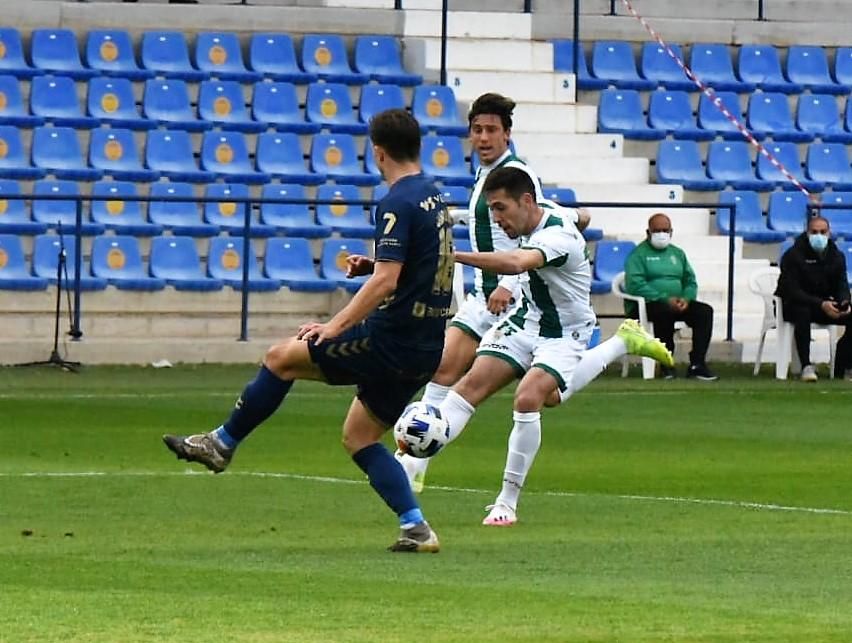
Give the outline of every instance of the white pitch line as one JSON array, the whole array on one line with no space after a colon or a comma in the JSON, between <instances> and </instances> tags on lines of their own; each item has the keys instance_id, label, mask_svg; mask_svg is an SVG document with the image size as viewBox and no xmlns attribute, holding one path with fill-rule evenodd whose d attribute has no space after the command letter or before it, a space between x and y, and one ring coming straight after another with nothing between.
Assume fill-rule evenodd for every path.
<instances>
[{"instance_id":1,"label":"white pitch line","mask_svg":"<svg viewBox=\"0 0 852 643\"><path fill-rule=\"evenodd\" d=\"M632 494L613 494L553 491L528 491L526 495L533 495L563 498L593 498L678 504L690 504L706 506L718 506L735 508L810 514L852 516L852 510L784 505L771 503L704 498L669 496L652 496ZM0 472L0 478L89 478L112 477L210 477L209 473L193 470L186 470L182 472L160 472L156 471L116 472L93 471L71 472ZM230 472L228 476L252 477L295 480L336 484L359 485L367 484L366 480L274 472ZM492 494L494 490L436 485L428 488L432 490L460 493Z\"/></svg>"}]
</instances>

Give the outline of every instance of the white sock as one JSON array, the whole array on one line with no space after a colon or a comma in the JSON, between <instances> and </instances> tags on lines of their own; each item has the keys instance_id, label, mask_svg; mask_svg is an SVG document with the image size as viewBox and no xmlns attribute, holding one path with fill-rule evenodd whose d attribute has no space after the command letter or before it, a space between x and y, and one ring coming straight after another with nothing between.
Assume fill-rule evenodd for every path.
<instances>
[{"instance_id":1,"label":"white sock","mask_svg":"<svg viewBox=\"0 0 852 643\"><path fill-rule=\"evenodd\" d=\"M496 504L503 504L516 509L521 490L541 444L541 429L540 412L521 412L515 411L513 415L514 425L509 437L507 458L504 474L502 489L496 500Z\"/></svg>"},{"instance_id":2,"label":"white sock","mask_svg":"<svg viewBox=\"0 0 852 643\"><path fill-rule=\"evenodd\" d=\"M608 365L627 354L627 348L623 340L619 336L614 336L585 352L575 368L566 390L559 393L562 404L574 394L586 386L603 372Z\"/></svg>"},{"instance_id":3,"label":"white sock","mask_svg":"<svg viewBox=\"0 0 852 643\"><path fill-rule=\"evenodd\" d=\"M440 406L451 389L451 387L438 384L434 382L429 382L425 387L421 401L434 406Z\"/></svg>"},{"instance_id":4,"label":"white sock","mask_svg":"<svg viewBox=\"0 0 852 643\"><path fill-rule=\"evenodd\" d=\"M443 417L448 421L450 431L448 443L454 441L461 433L476 409L460 395L451 389L439 407Z\"/></svg>"}]
</instances>

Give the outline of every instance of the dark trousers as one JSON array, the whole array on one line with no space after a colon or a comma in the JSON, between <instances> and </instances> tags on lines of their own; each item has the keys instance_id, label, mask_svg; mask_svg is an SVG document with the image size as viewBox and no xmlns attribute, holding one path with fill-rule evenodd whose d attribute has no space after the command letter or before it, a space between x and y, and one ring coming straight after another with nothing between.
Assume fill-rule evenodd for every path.
<instances>
[{"instance_id":1,"label":"dark trousers","mask_svg":"<svg viewBox=\"0 0 852 643\"><path fill-rule=\"evenodd\" d=\"M820 308L803 305L798 305L792 302L786 301L783 304L784 321L794 324L794 338L798 355L802 366L810 365L811 324L846 326L844 334L838 341L836 349L836 358L835 377L842 377L845 369L852 368L852 333L850 329L852 325L852 316L848 316L839 320L830 319Z\"/></svg>"},{"instance_id":2,"label":"dark trousers","mask_svg":"<svg viewBox=\"0 0 852 643\"><path fill-rule=\"evenodd\" d=\"M676 312L672 310L667 301L646 302L646 309L649 321L654 324L654 335L663 342L670 351L674 352L674 324L678 321L683 321L692 329L693 343L692 349L689 354L690 364L701 365L705 363L706 356L712 334L713 322L713 308L708 304L698 301L692 301L685 312ZM632 316L638 319L638 314Z\"/></svg>"}]
</instances>

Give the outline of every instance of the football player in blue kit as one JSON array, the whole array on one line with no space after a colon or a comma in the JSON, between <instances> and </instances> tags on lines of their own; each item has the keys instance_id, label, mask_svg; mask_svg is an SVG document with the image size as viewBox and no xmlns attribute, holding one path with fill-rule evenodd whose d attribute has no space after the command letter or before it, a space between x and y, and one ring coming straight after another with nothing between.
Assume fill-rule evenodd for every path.
<instances>
[{"instance_id":1,"label":"football player in blue kit","mask_svg":"<svg viewBox=\"0 0 852 643\"><path fill-rule=\"evenodd\" d=\"M218 474L226 469L239 443L272 414L286 397L296 379L318 380L333 385L357 385L357 392L343 424L343 446L368 477L372 487L399 518L401 533L389 549L398 552L438 552L439 540L424 518L401 466L380 440L418 390L429 381L440 363L450 305L454 264L451 222L440 192L420 170L420 130L417 121L403 109L391 109L376 115L370 122L369 135L377 164L390 188L376 207L375 259L357 255L347 257L348 276L371 275L349 303L327 322L302 324L296 335L269 348L257 377L242 392L228 421L207 434L162 436L167 447L181 459L200 463Z\"/></svg>"}]
</instances>

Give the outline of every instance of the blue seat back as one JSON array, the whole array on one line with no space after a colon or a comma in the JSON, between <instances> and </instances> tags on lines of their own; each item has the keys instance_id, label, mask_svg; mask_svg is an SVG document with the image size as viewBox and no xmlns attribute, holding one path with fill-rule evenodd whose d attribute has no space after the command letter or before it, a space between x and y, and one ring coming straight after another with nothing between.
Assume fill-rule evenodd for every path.
<instances>
[{"instance_id":1,"label":"blue seat back","mask_svg":"<svg viewBox=\"0 0 852 643\"><path fill-rule=\"evenodd\" d=\"M208 256L208 274L215 278L230 281L241 280L243 269L243 240L238 238L224 237L213 237L210 241ZM249 279L253 280L262 278L257 262L257 258L253 247L249 243L249 256L246 260L249 266Z\"/></svg>"},{"instance_id":2,"label":"blue seat back","mask_svg":"<svg viewBox=\"0 0 852 643\"><path fill-rule=\"evenodd\" d=\"M210 80L201 82L198 103L198 109L199 115L202 119L213 122L242 122L251 120L244 101L242 86L238 82L230 80Z\"/></svg>"},{"instance_id":3,"label":"blue seat back","mask_svg":"<svg viewBox=\"0 0 852 643\"><path fill-rule=\"evenodd\" d=\"M377 74L375 75L405 73L402 64L400 47L396 37L384 35L366 35L356 37L354 52L354 64L356 71L367 74Z\"/></svg>"},{"instance_id":4,"label":"blue seat back","mask_svg":"<svg viewBox=\"0 0 852 643\"><path fill-rule=\"evenodd\" d=\"M26 201L21 199L7 199L5 195L15 195L24 194L18 181L7 179L0 179L0 227L4 223L17 223L30 221Z\"/></svg>"},{"instance_id":5,"label":"blue seat back","mask_svg":"<svg viewBox=\"0 0 852 643\"><path fill-rule=\"evenodd\" d=\"M190 62L188 46L183 33L174 31L154 31L144 33L142 38L141 55L143 66L147 69L159 72L170 73L189 71L194 69Z\"/></svg>"},{"instance_id":6,"label":"blue seat back","mask_svg":"<svg viewBox=\"0 0 852 643\"><path fill-rule=\"evenodd\" d=\"M797 115L797 125L799 129L818 135L841 132L843 128L839 109L835 97L827 94L803 94L798 98Z\"/></svg>"},{"instance_id":7,"label":"blue seat back","mask_svg":"<svg viewBox=\"0 0 852 643\"><path fill-rule=\"evenodd\" d=\"M287 223L303 225L313 225L315 221L307 204L287 203L261 203L261 215L265 223L283 224ZM262 197L269 199L284 199L288 198L299 199L306 198L305 188L302 184L282 183L280 184L268 184L263 187Z\"/></svg>"},{"instance_id":8,"label":"blue seat back","mask_svg":"<svg viewBox=\"0 0 852 643\"><path fill-rule=\"evenodd\" d=\"M802 179L802 165L799 157L797 144L788 142L774 142L770 143L764 143L765 148L792 174L798 179ZM757 168L758 176L764 180L779 181L785 182L789 181L780 170L775 167L763 154L757 154Z\"/></svg>"},{"instance_id":9,"label":"blue seat back","mask_svg":"<svg viewBox=\"0 0 852 643\"><path fill-rule=\"evenodd\" d=\"M23 44L20 32L16 29L11 27L0 27L0 50L3 54L0 58L0 70L7 70L13 72L29 67L24 55L24 51Z\"/></svg>"},{"instance_id":10,"label":"blue seat back","mask_svg":"<svg viewBox=\"0 0 852 643\"><path fill-rule=\"evenodd\" d=\"M684 71L680 67L671 57L665 48L655 42L649 42L644 44L642 48L640 68L643 78L663 83L673 81L684 82L690 82ZM679 44L668 44L680 60L684 60L682 49Z\"/></svg>"},{"instance_id":11,"label":"blue seat back","mask_svg":"<svg viewBox=\"0 0 852 643\"><path fill-rule=\"evenodd\" d=\"M765 231L767 227L763 219L759 198L756 192L745 190L738 191L724 191L720 193L719 204L731 204L735 205L736 221L736 230L738 234L757 231ZM723 235L730 232L730 218L731 210L727 208L719 208L716 213L717 228Z\"/></svg>"},{"instance_id":12,"label":"blue seat back","mask_svg":"<svg viewBox=\"0 0 852 643\"><path fill-rule=\"evenodd\" d=\"M739 52L739 75L741 80L759 85L767 83L786 83L782 73L779 55L777 49L772 45L764 44L742 45Z\"/></svg>"},{"instance_id":13,"label":"blue seat back","mask_svg":"<svg viewBox=\"0 0 852 643\"><path fill-rule=\"evenodd\" d=\"M318 277L313 261L312 253L308 240L303 238L288 238L271 238L267 240L264 261L264 270L268 277L281 280Z\"/></svg>"},{"instance_id":14,"label":"blue seat back","mask_svg":"<svg viewBox=\"0 0 852 643\"><path fill-rule=\"evenodd\" d=\"M707 160L707 170L709 175L714 178L727 181L753 180L755 176L751 158L749 145L743 142L729 141L719 141L710 143Z\"/></svg>"},{"instance_id":15,"label":"blue seat back","mask_svg":"<svg viewBox=\"0 0 852 643\"><path fill-rule=\"evenodd\" d=\"M146 82L143 103L144 114L150 119L164 121L194 120L195 116L190 101L186 83L179 79L151 79Z\"/></svg>"},{"instance_id":16,"label":"blue seat back","mask_svg":"<svg viewBox=\"0 0 852 643\"><path fill-rule=\"evenodd\" d=\"M8 125L0 125L0 148L4 153L0 154L0 168L14 168L29 167L29 162L25 155L25 150L21 136L21 132L17 127Z\"/></svg>"},{"instance_id":17,"label":"blue seat back","mask_svg":"<svg viewBox=\"0 0 852 643\"><path fill-rule=\"evenodd\" d=\"M465 161L461 138L449 136L430 136L422 138L421 151L421 162L425 173L440 176L448 173L457 174L467 174L471 172Z\"/></svg>"},{"instance_id":18,"label":"blue seat back","mask_svg":"<svg viewBox=\"0 0 852 643\"><path fill-rule=\"evenodd\" d=\"M442 186L441 191L442 195L446 203L452 208L460 208L468 205L470 196L470 191L468 188L461 186Z\"/></svg>"},{"instance_id":19,"label":"blue seat back","mask_svg":"<svg viewBox=\"0 0 852 643\"><path fill-rule=\"evenodd\" d=\"M33 162L38 167L54 169L78 169L85 166L76 130L69 127L38 127L33 130L32 149Z\"/></svg>"},{"instance_id":20,"label":"blue seat back","mask_svg":"<svg viewBox=\"0 0 852 643\"><path fill-rule=\"evenodd\" d=\"M91 165L96 168L116 170L140 170L141 166L133 132L127 129L114 128L108 129L99 128L91 131L89 155Z\"/></svg>"},{"instance_id":21,"label":"blue seat back","mask_svg":"<svg viewBox=\"0 0 852 643\"><path fill-rule=\"evenodd\" d=\"M299 120L304 120L301 115L298 98L295 86L288 82L275 82L269 83L263 82L255 85L252 103L255 120L270 122L277 122L292 119L297 116Z\"/></svg>"},{"instance_id":22,"label":"blue seat back","mask_svg":"<svg viewBox=\"0 0 852 643\"><path fill-rule=\"evenodd\" d=\"M241 172L249 173L253 171L249 157L245 136L237 132L220 131L222 132L208 132L204 135L201 152L201 159L203 168L209 171L228 173Z\"/></svg>"},{"instance_id":23,"label":"blue seat back","mask_svg":"<svg viewBox=\"0 0 852 643\"><path fill-rule=\"evenodd\" d=\"M155 277L172 280L200 279L204 277L199 255L193 238L185 236L168 236L152 238L150 257L150 271Z\"/></svg>"},{"instance_id":24,"label":"blue seat back","mask_svg":"<svg viewBox=\"0 0 852 643\"><path fill-rule=\"evenodd\" d=\"M92 271L95 276L112 279L148 277L147 270L143 263L138 241L135 237L126 235L99 236L93 240L91 257Z\"/></svg>"},{"instance_id":25,"label":"blue seat back","mask_svg":"<svg viewBox=\"0 0 852 643\"><path fill-rule=\"evenodd\" d=\"M366 220L363 206L351 202L361 200L359 188L355 185L343 184L330 185L326 184L318 187L316 197L318 201L322 200L339 201L339 203L317 205L317 220L319 224L334 227L350 222L360 224L366 224Z\"/></svg>"},{"instance_id":26,"label":"blue seat back","mask_svg":"<svg viewBox=\"0 0 852 643\"><path fill-rule=\"evenodd\" d=\"M630 43L613 41L600 41L595 43L592 56L592 74L598 78L616 81L627 80L634 80L638 78L635 60Z\"/></svg>"},{"instance_id":27,"label":"blue seat back","mask_svg":"<svg viewBox=\"0 0 852 643\"><path fill-rule=\"evenodd\" d=\"M688 128L695 128L696 124L692 111L688 94L683 91L656 91L651 93L648 118L651 127L662 130L671 131Z\"/></svg>"},{"instance_id":28,"label":"blue seat back","mask_svg":"<svg viewBox=\"0 0 852 643\"><path fill-rule=\"evenodd\" d=\"M348 75L353 73L348 59L344 42L342 36L329 34L308 34L304 36L302 47L302 68L307 72L319 74L341 74Z\"/></svg>"},{"instance_id":29,"label":"blue seat back","mask_svg":"<svg viewBox=\"0 0 852 643\"><path fill-rule=\"evenodd\" d=\"M69 230L63 229L61 244L59 234L44 234L38 235L34 238L32 259L33 271L36 276L56 280L60 248L64 246L66 262L65 263L68 274L69 280L73 280L76 275L76 247L73 233ZM88 265L84 261L81 266L81 278L89 277Z\"/></svg>"},{"instance_id":30,"label":"blue seat back","mask_svg":"<svg viewBox=\"0 0 852 643\"><path fill-rule=\"evenodd\" d=\"M775 92L753 93L749 101L748 114L748 122L751 129L770 133L793 130L795 129L788 101L787 95Z\"/></svg>"},{"instance_id":31,"label":"blue seat back","mask_svg":"<svg viewBox=\"0 0 852 643\"><path fill-rule=\"evenodd\" d=\"M0 75L0 120L7 116L19 116L28 114L28 110L24 103L19 82L13 75Z\"/></svg>"},{"instance_id":32,"label":"blue seat back","mask_svg":"<svg viewBox=\"0 0 852 643\"><path fill-rule=\"evenodd\" d=\"M130 118L136 119L140 118L136 108L131 80L123 78L94 77L89 81L87 105L88 113L96 118L107 119Z\"/></svg>"},{"instance_id":33,"label":"blue seat back","mask_svg":"<svg viewBox=\"0 0 852 643\"><path fill-rule=\"evenodd\" d=\"M49 117L78 117L82 115L80 105L78 101L75 83L72 78L64 76L41 76L31 79L31 108L34 114Z\"/></svg>"},{"instance_id":34,"label":"blue seat back","mask_svg":"<svg viewBox=\"0 0 852 643\"><path fill-rule=\"evenodd\" d=\"M565 39L556 39L552 41L554 58L554 71L574 73L574 41ZM578 69L578 73L581 78L589 78L589 72L584 49L581 42L579 48Z\"/></svg>"},{"instance_id":35,"label":"blue seat back","mask_svg":"<svg viewBox=\"0 0 852 643\"><path fill-rule=\"evenodd\" d=\"M283 133L267 132L258 136L256 158L258 167L261 171L275 173L291 173L295 174L307 172L298 135L291 133Z\"/></svg>"},{"instance_id":36,"label":"blue seat back","mask_svg":"<svg viewBox=\"0 0 852 643\"><path fill-rule=\"evenodd\" d=\"M360 120L366 123L376 114L385 110L394 108L401 109L405 108L405 99L401 88L397 85L383 84L371 84L362 86L359 110L359 114Z\"/></svg>"},{"instance_id":37,"label":"blue seat back","mask_svg":"<svg viewBox=\"0 0 852 643\"><path fill-rule=\"evenodd\" d=\"M151 201L149 205L149 217L152 222L164 225L196 225L200 223L198 203L194 202L183 202ZM194 197L194 191L191 184L179 182L159 183L152 183L150 197Z\"/></svg>"},{"instance_id":38,"label":"blue seat back","mask_svg":"<svg viewBox=\"0 0 852 643\"><path fill-rule=\"evenodd\" d=\"M247 72L243 59L240 42L236 34L227 32L202 32L197 34L195 49L195 60L197 68L214 76L220 73L234 73Z\"/></svg>"},{"instance_id":39,"label":"blue seat back","mask_svg":"<svg viewBox=\"0 0 852 643\"><path fill-rule=\"evenodd\" d=\"M356 254L369 256L367 245L363 240L359 239L332 238L325 240L321 253L320 272L326 278L335 281L346 280L346 259L351 254Z\"/></svg>"},{"instance_id":40,"label":"blue seat back","mask_svg":"<svg viewBox=\"0 0 852 643\"><path fill-rule=\"evenodd\" d=\"M51 225L62 224L64 233L69 233L73 230L68 226L74 226L76 217L76 202L72 197L67 200L47 200L33 199L32 203L33 219ZM39 180L34 183L34 195L66 196L75 197L80 195L78 184L74 181L64 180Z\"/></svg>"},{"instance_id":41,"label":"blue seat back","mask_svg":"<svg viewBox=\"0 0 852 643\"><path fill-rule=\"evenodd\" d=\"M219 183L213 183L206 186L205 197L210 198L220 198L224 200L217 202L208 202L204 204L204 215L206 222L225 227L243 226L246 209L246 204L229 201L228 198L249 198L249 189L245 184Z\"/></svg>"},{"instance_id":42,"label":"blue seat back","mask_svg":"<svg viewBox=\"0 0 852 643\"><path fill-rule=\"evenodd\" d=\"M801 233L805 228L807 213L808 198L802 192L783 191L785 192L774 192L770 195L768 211L768 224L771 229L784 232L789 235Z\"/></svg>"},{"instance_id":43,"label":"blue seat back","mask_svg":"<svg viewBox=\"0 0 852 643\"><path fill-rule=\"evenodd\" d=\"M819 46L806 46L796 45L789 47L787 54L787 75L790 81L805 85L822 84L833 84L830 74L825 50Z\"/></svg>"},{"instance_id":44,"label":"blue seat back","mask_svg":"<svg viewBox=\"0 0 852 643\"><path fill-rule=\"evenodd\" d=\"M18 235L8 234L0 234L0 279L7 278L13 278L28 277L30 273L26 260L21 239Z\"/></svg>"},{"instance_id":45,"label":"blue seat back","mask_svg":"<svg viewBox=\"0 0 852 643\"><path fill-rule=\"evenodd\" d=\"M301 71L296 60L295 49L292 39L287 33L257 33L252 36L249 49L249 65L253 70L267 74L283 74Z\"/></svg>"},{"instance_id":46,"label":"blue seat back","mask_svg":"<svg viewBox=\"0 0 852 643\"><path fill-rule=\"evenodd\" d=\"M148 133L146 148L146 163L150 168L160 171L169 172L194 171L198 170L192 151L192 143L189 133L181 130L153 130Z\"/></svg>"},{"instance_id":47,"label":"blue seat back","mask_svg":"<svg viewBox=\"0 0 852 643\"><path fill-rule=\"evenodd\" d=\"M576 201L576 196L574 190L570 188L550 188L543 191L544 197L560 204L571 203Z\"/></svg>"},{"instance_id":48,"label":"blue seat back","mask_svg":"<svg viewBox=\"0 0 852 643\"><path fill-rule=\"evenodd\" d=\"M110 200L95 200L91 202L92 219L97 222L106 223L131 221L140 222L144 219L142 212L142 203L138 201L124 201L124 197L138 197L137 184L132 182L122 181L99 181L94 184L92 191L93 196L110 197Z\"/></svg>"},{"instance_id":49,"label":"blue seat back","mask_svg":"<svg viewBox=\"0 0 852 643\"><path fill-rule=\"evenodd\" d=\"M66 29L37 29L32 31L31 40L31 56L35 67L48 70L65 71L80 70L82 66L76 36L73 31Z\"/></svg>"},{"instance_id":50,"label":"blue seat back","mask_svg":"<svg viewBox=\"0 0 852 643\"><path fill-rule=\"evenodd\" d=\"M647 128L640 98L638 92L634 90L609 89L601 93L599 108L599 121L602 126L608 129L628 130L635 129L642 129Z\"/></svg>"},{"instance_id":51,"label":"blue seat back","mask_svg":"<svg viewBox=\"0 0 852 643\"><path fill-rule=\"evenodd\" d=\"M693 72L706 83L711 85L715 82L730 82L735 80L730 52L727 45L716 43L698 43L693 45L691 50L690 67Z\"/></svg>"},{"instance_id":52,"label":"blue seat back","mask_svg":"<svg viewBox=\"0 0 852 643\"><path fill-rule=\"evenodd\" d=\"M603 240L596 243L596 247L594 265L594 275L596 279L608 282L612 282L613 278L619 273L624 271L624 266L627 258L631 251L635 248L636 244L631 241L609 241Z\"/></svg>"},{"instance_id":53,"label":"blue seat back","mask_svg":"<svg viewBox=\"0 0 852 643\"><path fill-rule=\"evenodd\" d=\"M314 171L329 174L361 173L354 138L347 134L319 134L313 136L311 148L311 165Z\"/></svg>"},{"instance_id":54,"label":"blue seat back","mask_svg":"<svg viewBox=\"0 0 852 643\"><path fill-rule=\"evenodd\" d=\"M657 164L658 172L666 177L679 180L704 180L708 178L703 165L698 144L694 141L682 140L663 140L660 144L657 156Z\"/></svg>"},{"instance_id":55,"label":"blue seat back","mask_svg":"<svg viewBox=\"0 0 852 643\"><path fill-rule=\"evenodd\" d=\"M412 113L422 127L449 125L464 125L459 118L455 95L451 87L437 85L422 85L415 87L412 102Z\"/></svg>"},{"instance_id":56,"label":"blue seat back","mask_svg":"<svg viewBox=\"0 0 852 643\"><path fill-rule=\"evenodd\" d=\"M809 146L806 160L809 174L814 180L837 183L852 181L852 172L849 159L845 145L838 143L814 143Z\"/></svg>"},{"instance_id":57,"label":"blue seat back","mask_svg":"<svg viewBox=\"0 0 852 643\"><path fill-rule=\"evenodd\" d=\"M102 71L117 73L125 71L139 71L129 33L123 30L93 30L88 33L85 53L85 57L88 67Z\"/></svg>"},{"instance_id":58,"label":"blue seat back","mask_svg":"<svg viewBox=\"0 0 852 643\"><path fill-rule=\"evenodd\" d=\"M835 63L835 77L838 83L845 85L852 85L852 47L839 47L836 52Z\"/></svg>"},{"instance_id":59,"label":"blue seat back","mask_svg":"<svg viewBox=\"0 0 852 643\"><path fill-rule=\"evenodd\" d=\"M313 83L308 86L306 109L306 114L309 120L313 122L326 124L343 123L351 123L355 118L352 104L347 86L339 83Z\"/></svg>"},{"instance_id":60,"label":"blue seat back","mask_svg":"<svg viewBox=\"0 0 852 643\"><path fill-rule=\"evenodd\" d=\"M714 105L712 100L702 93L699 101L698 118L701 127L708 130L724 132L737 131L737 129L719 109ZM738 119L741 124L745 122L740 106L738 94L732 92L722 91L715 93L718 98L728 111Z\"/></svg>"}]
</instances>

